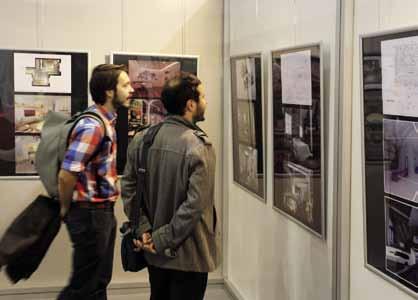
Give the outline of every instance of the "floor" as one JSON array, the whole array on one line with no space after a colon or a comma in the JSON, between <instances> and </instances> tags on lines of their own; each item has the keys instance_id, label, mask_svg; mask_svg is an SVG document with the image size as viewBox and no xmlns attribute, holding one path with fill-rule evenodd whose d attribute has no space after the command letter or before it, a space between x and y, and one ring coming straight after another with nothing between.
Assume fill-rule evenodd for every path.
<instances>
[{"instance_id":1,"label":"floor","mask_svg":"<svg viewBox=\"0 0 418 300\"><path fill-rule=\"evenodd\" d=\"M147 289L125 289L121 290L110 290L108 300L149 300L149 295ZM224 289L223 285L210 285L207 290L205 300L234 300L234 298ZM0 296L0 300L55 300L55 294L49 293L51 294L19 295L10 295Z\"/></svg>"}]
</instances>

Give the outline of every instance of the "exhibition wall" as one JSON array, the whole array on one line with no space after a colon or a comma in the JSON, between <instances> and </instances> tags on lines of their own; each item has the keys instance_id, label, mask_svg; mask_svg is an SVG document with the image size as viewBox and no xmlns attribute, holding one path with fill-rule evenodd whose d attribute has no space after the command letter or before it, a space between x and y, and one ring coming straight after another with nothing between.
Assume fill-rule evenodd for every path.
<instances>
[{"instance_id":1,"label":"exhibition wall","mask_svg":"<svg viewBox=\"0 0 418 300\"><path fill-rule=\"evenodd\" d=\"M0 3L0 49L4 49L84 50L90 52L90 68L106 61L106 56L113 52L145 53L199 56L199 75L205 85L208 104L206 120L201 126L208 134L215 147L217 156L216 191L215 195L219 218L222 227L222 161L223 157L222 140L223 124L219 117L222 112L222 90L223 0L158 0L154 1L134 0L103 1L63 0L56 1L34 0L7 0ZM22 282L15 286L11 285L3 273L0 274L0 295L15 292L23 292L27 289L55 290L66 283L70 273L71 245L64 225L38 270L27 282ZM13 219L24 208L43 190L38 178L0 179L1 203L0 235L4 232ZM120 261L120 238L118 234L115 252L113 286L144 284L148 281L146 271L136 274L123 272ZM120 225L125 219L120 200L116 206L116 214ZM217 280L222 278L221 269L211 275L211 279Z\"/></svg>"},{"instance_id":2,"label":"exhibition wall","mask_svg":"<svg viewBox=\"0 0 418 300\"><path fill-rule=\"evenodd\" d=\"M360 36L411 27L416 27L418 23L418 18L415 12L418 8L416 1L411 0L401 1L379 0L354 0L354 29L353 82L352 88L353 92L352 103L353 112L352 127L352 166L351 207L350 276L350 299L414 299L414 297L365 267L365 246L364 233L366 229L363 219L364 213L363 203L365 195L363 182L365 178L362 172L362 141L359 133L362 129L361 119L362 113L362 98L360 82L361 77L360 60ZM370 212L376 220L380 212Z\"/></svg>"},{"instance_id":3,"label":"exhibition wall","mask_svg":"<svg viewBox=\"0 0 418 300\"><path fill-rule=\"evenodd\" d=\"M329 0L312 1L306 0L285 1L225 0L225 54L224 58L225 70L225 141L224 150L226 155L225 178L225 193L228 203L225 211L227 223L224 272L227 285L245 300L268 299L299 300L316 299L333 300L334 256L334 208L337 179L336 167L338 158L335 154L338 141L336 140L337 126L336 107L338 99L336 92L338 73L336 62L339 56L337 34L339 18L337 1ZM273 208L273 137L272 70L271 51L305 46L321 42L323 77L324 132L325 140L323 158L326 182L324 191L325 207L325 220L324 237L320 237ZM264 104L266 175L267 188L264 201L234 182L233 169L233 153L232 144L231 98L230 69L229 57L256 53L262 53Z\"/></svg>"}]
</instances>

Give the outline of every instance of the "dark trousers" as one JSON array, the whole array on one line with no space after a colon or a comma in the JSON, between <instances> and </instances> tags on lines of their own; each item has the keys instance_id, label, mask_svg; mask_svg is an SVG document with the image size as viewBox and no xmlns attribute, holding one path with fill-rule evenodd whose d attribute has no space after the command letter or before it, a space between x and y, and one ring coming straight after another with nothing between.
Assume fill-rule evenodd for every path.
<instances>
[{"instance_id":1,"label":"dark trousers","mask_svg":"<svg viewBox=\"0 0 418 300\"><path fill-rule=\"evenodd\" d=\"M152 266L148 266L149 278L151 289L151 295L150 300L203 300L207 285L208 273L186 272L167 269L163 269Z\"/></svg>"},{"instance_id":2,"label":"dark trousers","mask_svg":"<svg viewBox=\"0 0 418 300\"><path fill-rule=\"evenodd\" d=\"M114 214L113 207L101 208L93 207L95 208L75 207L72 206L68 214L65 218L65 221L73 247L72 273L68 284L57 298L61 300L107 300L107 294L106 290L112 276L113 263L116 228L116 220Z\"/></svg>"}]
</instances>

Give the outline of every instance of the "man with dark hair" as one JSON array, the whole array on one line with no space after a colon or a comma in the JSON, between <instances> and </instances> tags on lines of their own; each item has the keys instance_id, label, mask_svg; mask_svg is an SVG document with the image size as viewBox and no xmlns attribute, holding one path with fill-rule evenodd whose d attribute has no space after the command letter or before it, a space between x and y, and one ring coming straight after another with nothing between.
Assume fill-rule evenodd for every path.
<instances>
[{"instance_id":1,"label":"man with dark hair","mask_svg":"<svg viewBox=\"0 0 418 300\"><path fill-rule=\"evenodd\" d=\"M128 149L128 159L122 180L122 197L126 213L129 217L131 204L136 195L136 186L138 168L146 169L146 178L144 203L141 209L139 233L142 239L133 241L137 247L143 249L147 261L151 288L151 300L199 300L204 298L208 274L219 265L219 240L214 199L215 153L212 145L207 136L195 123L204 120L206 104L203 86L196 76L189 74L184 74L167 82L162 92L162 100L169 115L159 130L149 151L146 167L139 165L138 156L143 146L143 138L147 131L141 132L135 136Z\"/></svg>"},{"instance_id":2,"label":"man with dark hair","mask_svg":"<svg viewBox=\"0 0 418 300\"><path fill-rule=\"evenodd\" d=\"M108 298L106 290L112 276L116 223L113 210L114 204L120 193L117 185L116 156L116 134L114 126L116 119L116 111L120 106L129 107L128 97L133 90L127 74L123 65L102 64L95 67L90 80L90 91L95 104L87 109L100 117L100 119L88 116L81 119L75 126L69 138L69 144L59 174L59 198L61 206L61 216L66 224L73 246L73 257L72 274L68 285L60 294L57 299L64 300L68 299L81 300L87 299L104 300Z\"/></svg>"}]
</instances>

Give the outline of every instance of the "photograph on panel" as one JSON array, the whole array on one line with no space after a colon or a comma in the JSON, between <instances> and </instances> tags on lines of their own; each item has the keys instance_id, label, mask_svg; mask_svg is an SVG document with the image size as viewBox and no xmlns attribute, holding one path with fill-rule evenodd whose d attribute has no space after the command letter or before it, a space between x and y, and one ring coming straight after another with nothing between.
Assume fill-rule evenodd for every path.
<instances>
[{"instance_id":1,"label":"photograph on panel","mask_svg":"<svg viewBox=\"0 0 418 300\"><path fill-rule=\"evenodd\" d=\"M264 192L265 178L264 174L263 131L263 109L261 71L261 55L255 54L233 57L231 57L231 97L232 119L233 163L233 178L236 183L247 191L253 193L264 201Z\"/></svg>"},{"instance_id":2,"label":"photograph on panel","mask_svg":"<svg viewBox=\"0 0 418 300\"><path fill-rule=\"evenodd\" d=\"M235 69L236 75L236 95L237 99L242 100L249 100L247 99L256 100L256 85L255 62L255 58L244 58L236 60L236 65Z\"/></svg>"},{"instance_id":3,"label":"photograph on panel","mask_svg":"<svg viewBox=\"0 0 418 300\"><path fill-rule=\"evenodd\" d=\"M14 82L15 92L42 93L58 93L71 94L71 55L61 55L41 53L22 53L14 52Z\"/></svg>"},{"instance_id":4,"label":"photograph on panel","mask_svg":"<svg viewBox=\"0 0 418 300\"><path fill-rule=\"evenodd\" d=\"M247 186L251 187L255 191L259 189L258 183L257 160L257 149L243 144L239 144L239 173L239 177L242 182Z\"/></svg>"},{"instance_id":5,"label":"photograph on panel","mask_svg":"<svg viewBox=\"0 0 418 300\"><path fill-rule=\"evenodd\" d=\"M133 137L136 132L149 125L153 125L158 123L164 120L167 114L163 104L159 99L131 99L130 106L128 112L128 117L129 127L128 136Z\"/></svg>"},{"instance_id":6,"label":"photograph on panel","mask_svg":"<svg viewBox=\"0 0 418 300\"><path fill-rule=\"evenodd\" d=\"M383 118L381 106L382 101L381 90L375 89L368 90L363 90L364 97L367 97L368 101L364 103L363 107L364 117L364 139L367 146L364 150L366 163L371 164L382 164L383 160Z\"/></svg>"},{"instance_id":7,"label":"photograph on panel","mask_svg":"<svg viewBox=\"0 0 418 300\"><path fill-rule=\"evenodd\" d=\"M384 192L411 201L418 202L418 122L407 121L391 119L383 119L384 143Z\"/></svg>"},{"instance_id":8,"label":"photograph on panel","mask_svg":"<svg viewBox=\"0 0 418 300\"><path fill-rule=\"evenodd\" d=\"M15 97L15 134L29 134L40 135L45 118L49 111L58 112L70 117L71 115L71 97L69 96L36 95L23 95L17 94Z\"/></svg>"},{"instance_id":9,"label":"photograph on panel","mask_svg":"<svg viewBox=\"0 0 418 300\"><path fill-rule=\"evenodd\" d=\"M36 174L35 163L35 157L36 151L40 141L40 135L15 135L15 174Z\"/></svg>"},{"instance_id":10,"label":"photograph on panel","mask_svg":"<svg viewBox=\"0 0 418 300\"><path fill-rule=\"evenodd\" d=\"M272 79L273 101L273 157L274 165L273 204L275 208L289 216L305 227L323 237L323 222L325 217L323 213L322 176L321 131L321 69L319 53L320 53L319 45L292 50L280 50L272 52Z\"/></svg>"},{"instance_id":11,"label":"photograph on panel","mask_svg":"<svg viewBox=\"0 0 418 300\"><path fill-rule=\"evenodd\" d=\"M386 115L392 115L418 117L418 102L415 100L418 93L418 36L397 39L387 40L381 42L382 67L382 84L383 106L383 113Z\"/></svg>"},{"instance_id":12,"label":"photograph on panel","mask_svg":"<svg viewBox=\"0 0 418 300\"><path fill-rule=\"evenodd\" d=\"M386 218L386 270L416 287L418 287L418 208L387 197L385 198Z\"/></svg>"},{"instance_id":13,"label":"photograph on panel","mask_svg":"<svg viewBox=\"0 0 418 300\"><path fill-rule=\"evenodd\" d=\"M284 119L275 131L277 142L274 153L275 157L275 197L274 202L275 206L300 221L304 224L312 227L319 226L320 217L321 199L320 180L321 164L318 158L318 153L320 148L319 139L316 135L318 131L308 125L314 123L312 111L308 109L288 108L284 108ZM314 101L316 104L320 101Z\"/></svg>"},{"instance_id":14,"label":"photograph on panel","mask_svg":"<svg viewBox=\"0 0 418 300\"><path fill-rule=\"evenodd\" d=\"M238 135L238 139L240 143L245 143L254 146L255 144L255 131L254 108L254 104L252 101L244 100L239 100L236 102L237 112L237 121L239 125Z\"/></svg>"},{"instance_id":15,"label":"photograph on panel","mask_svg":"<svg viewBox=\"0 0 418 300\"><path fill-rule=\"evenodd\" d=\"M129 60L128 65L129 76L131 81L131 84L134 90L133 97L144 99L161 99L161 92L165 82L179 75L181 70L181 65L180 61L163 61L141 60Z\"/></svg>"},{"instance_id":16,"label":"photograph on panel","mask_svg":"<svg viewBox=\"0 0 418 300\"><path fill-rule=\"evenodd\" d=\"M367 90L371 90L375 89L380 90L382 86L382 78L381 61L381 57L379 56L367 56L363 58L363 66L362 64L363 72L363 81L364 89Z\"/></svg>"}]
</instances>

